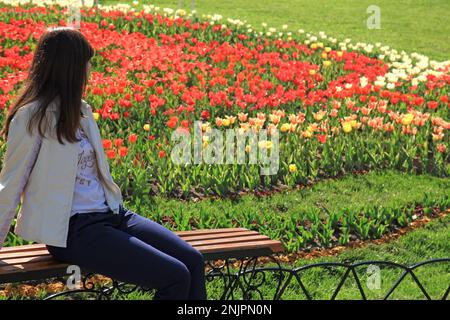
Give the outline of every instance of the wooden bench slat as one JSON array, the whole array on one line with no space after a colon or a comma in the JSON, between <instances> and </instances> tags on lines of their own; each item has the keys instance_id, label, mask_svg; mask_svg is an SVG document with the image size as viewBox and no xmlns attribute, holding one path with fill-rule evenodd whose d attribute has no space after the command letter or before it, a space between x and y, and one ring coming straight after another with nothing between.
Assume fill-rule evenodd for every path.
<instances>
[{"instance_id":1,"label":"wooden bench slat","mask_svg":"<svg viewBox=\"0 0 450 320\"><path fill-rule=\"evenodd\" d=\"M20 281L35 280L41 280L53 277L63 276L67 276L67 268L68 264L53 261L51 262L45 262L28 265L14 265L8 266L8 268L0 272L0 283L16 282Z\"/></svg>"},{"instance_id":2,"label":"wooden bench slat","mask_svg":"<svg viewBox=\"0 0 450 320\"><path fill-rule=\"evenodd\" d=\"M5 253L10 253L28 251L34 251L39 250L46 249L46 245L44 244L32 244L28 245L22 245L10 247L2 247L0 250L0 254Z\"/></svg>"},{"instance_id":3,"label":"wooden bench slat","mask_svg":"<svg viewBox=\"0 0 450 320\"><path fill-rule=\"evenodd\" d=\"M32 251L31 250L21 251L23 252L4 253L0 251L0 266L2 261L4 261L15 258L39 256L45 255L49 255L50 254L47 249L44 248L44 249Z\"/></svg>"},{"instance_id":4,"label":"wooden bench slat","mask_svg":"<svg viewBox=\"0 0 450 320\"><path fill-rule=\"evenodd\" d=\"M218 234L216 233L229 233L243 231L247 231L250 229L242 228L222 228L220 229L201 229L197 230L181 231L176 231L175 233L181 237L193 235Z\"/></svg>"},{"instance_id":5,"label":"wooden bench slat","mask_svg":"<svg viewBox=\"0 0 450 320\"><path fill-rule=\"evenodd\" d=\"M234 250L237 248L244 250L258 249L259 248L266 247L270 248L274 252L280 252L285 250L282 245L279 241L273 240L267 240L263 241L257 241L242 243L236 243L221 245L194 246L195 248L203 253L212 253L218 251L227 251Z\"/></svg>"},{"instance_id":6,"label":"wooden bench slat","mask_svg":"<svg viewBox=\"0 0 450 320\"><path fill-rule=\"evenodd\" d=\"M59 268L63 266L67 267L70 264L58 261L57 261L53 259L52 260L44 261L39 261L35 263L25 264L18 263L0 267L0 276L2 275L9 274L15 271L22 272L33 271L43 269Z\"/></svg>"},{"instance_id":7,"label":"wooden bench slat","mask_svg":"<svg viewBox=\"0 0 450 320\"><path fill-rule=\"evenodd\" d=\"M236 237L230 238L212 239L196 241L189 242L192 246L196 247L201 246L218 245L220 244L225 245L231 243L240 243L244 246L247 242L260 240L270 240L270 238L264 235L254 235L252 236Z\"/></svg>"},{"instance_id":8,"label":"wooden bench slat","mask_svg":"<svg viewBox=\"0 0 450 320\"><path fill-rule=\"evenodd\" d=\"M199 235L187 236L183 236L183 240L187 241L188 242L202 240L213 239L228 238L244 236L251 235L258 235L260 234L256 231L251 230L247 231L243 231L228 233L219 233L215 234Z\"/></svg>"},{"instance_id":9,"label":"wooden bench slat","mask_svg":"<svg viewBox=\"0 0 450 320\"><path fill-rule=\"evenodd\" d=\"M17 258L5 260L0 260L0 270L5 266L19 264L26 264L39 262L44 261L49 261L56 260L49 254L47 255L40 256L34 257L29 257Z\"/></svg>"}]
</instances>

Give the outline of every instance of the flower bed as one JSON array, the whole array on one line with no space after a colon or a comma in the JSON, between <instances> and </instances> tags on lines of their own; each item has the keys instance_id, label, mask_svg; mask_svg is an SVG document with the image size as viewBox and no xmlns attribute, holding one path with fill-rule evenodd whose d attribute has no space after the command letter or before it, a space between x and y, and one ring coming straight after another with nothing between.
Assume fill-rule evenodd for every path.
<instances>
[{"instance_id":1,"label":"flower bed","mask_svg":"<svg viewBox=\"0 0 450 320\"><path fill-rule=\"evenodd\" d=\"M314 36L301 34L260 34L235 23L220 24L190 16L181 17L150 11L90 11L82 11L81 30L96 49L90 83L85 99L92 105L104 138L105 150L112 163L113 176L127 191L127 195L147 194L152 191L169 195L187 196L193 192L219 195L281 184L290 186L357 170L391 168L413 173L422 171L445 176L449 171L448 132L450 64L430 62L422 57L418 60L376 48L340 43L332 38L318 39ZM277 129L280 133L280 165L275 175L261 175L259 164L176 165L169 157L173 146L169 140L173 131L193 131L194 121L202 121L203 135L211 128L239 128L243 131L267 129L269 134ZM32 7L28 5L12 7L2 4L0 30L0 108L7 108L18 87L25 78L35 42L48 26L65 25L67 9L56 6Z\"/></svg>"}]
</instances>

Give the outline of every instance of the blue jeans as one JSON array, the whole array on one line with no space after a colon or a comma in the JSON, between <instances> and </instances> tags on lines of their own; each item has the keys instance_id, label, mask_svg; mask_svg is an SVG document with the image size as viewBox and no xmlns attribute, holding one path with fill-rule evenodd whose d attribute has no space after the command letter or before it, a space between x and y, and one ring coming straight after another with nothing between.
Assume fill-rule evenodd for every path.
<instances>
[{"instance_id":1,"label":"blue jeans","mask_svg":"<svg viewBox=\"0 0 450 320\"><path fill-rule=\"evenodd\" d=\"M161 225L149 219L139 215L125 208L121 205L119 213L103 212L77 213L70 218L68 239L66 248L47 245L47 249L55 259L77 265L83 270L94 272L125 282L149 288L156 289L155 300L164 299L191 299L202 300L206 299L204 264L203 255L197 250L173 232Z\"/></svg>"}]
</instances>

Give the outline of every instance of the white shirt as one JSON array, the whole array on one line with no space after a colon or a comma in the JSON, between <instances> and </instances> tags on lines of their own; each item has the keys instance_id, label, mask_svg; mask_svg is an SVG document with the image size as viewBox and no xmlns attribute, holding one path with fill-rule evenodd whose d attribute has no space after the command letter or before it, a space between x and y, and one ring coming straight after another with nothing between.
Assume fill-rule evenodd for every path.
<instances>
[{"instance_id":1,"label":"white shirt","mask_svg":"<svg viewBox=\"0 0 450 320\"><path fill-rule=\"evenodd\" d=\"M103 187L98 177L98 174L95 162L96 160L94 149L80 126L76 133L77 138L82 139L79 143L78 164L75 182L74 194L72 204L71 215L72 217L75 213L98 212L106 212L110 210L109 206L107 204Z\"/></svg>"}]
</instances>

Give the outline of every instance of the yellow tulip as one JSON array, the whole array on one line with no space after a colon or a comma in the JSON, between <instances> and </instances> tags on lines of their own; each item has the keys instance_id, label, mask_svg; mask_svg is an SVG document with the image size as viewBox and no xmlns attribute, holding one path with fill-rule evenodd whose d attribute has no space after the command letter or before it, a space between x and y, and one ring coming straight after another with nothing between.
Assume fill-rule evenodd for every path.
<instances>
[{"instance_id":1,"label":"yellow tulip","mask_svg":"<svg viewBox=\"0 0 450 320\"><path fill-rule=\"evenodd\" d=\"M229 126L231 122L229 118L224 118L226 119L222 119L222 125L225 127Z\"/></svg>"},{"instance_id":2,"label":"yellow tulip","mask_svg":"<svg viewBox=\"0 0 450 320\"><path fill-rule=\"evenodd\" d=\"M342 124L343 130L346 133L348 133L352 131L352 126L350 122L345 122Z\"/></svg>"},{"instance_id":3,"label":"yellow tulip","mask_svg":"<svg viewBox=\"0 0 450 320\"><path fill-rule=\"evenodd\" d=\"M206 148L209 144L209 140L210 140L208 135L203 135L202 138L202 142L203 148Z\"/></svg>"},{"instance_id":4,"label":"yellow tulip","mask_svg":"<svg viewBox=\"0 0 450 320\"><path fill-rule=\"evenodd\" d=\"M146 131L150 131L150 125L148 124L144 124L143 129Z\"/></svg>"},{"instance_id":5,"label":"yellow tulip","mask_svg":"<svg viewBox=\"0 0 450 320\"><path fill-rule=\"evenodd\" d=\"M330 47L326 47L325 46L324 51L328 53L331 52L332 49Z\"/></svg>"},{"instance_id":6,"label":"yellow tulip","mask_svg":"<svg viewBox=\"0 0 450 320\"><path fill-rule=\"evenodd\" d=\"M310 46L311 49L317 49L318 46L317 43L312 43Z\"/></svg>"},{"instance_id":7,"label":"yellow tulip","mask_svg":"<svg viewBox=\"0 0 450 320\"><path fill-rule=\"evenodd\" d=\"M100 114L96 112L94 112L93 115L94 120L97 121L99 120L100 116Z\"/></svg>"},{"instance_id":8,"label":"yellow tulip","mask_svg":"<svg viewBox=\"0 0 450 320\"><path fill-rule=\"evenodd\" d=\"M225 118L230 120L230 124L234 124L236 119L236 117L234 116L225 116L227 117Z\"/></svg>"},{"instance_id":9,"label":"yellow tulip","mask_svg":"<svg viewBox=\"0 0 450 320\"><path fill-rule=\"evenodd\" d=\"M310 69L309 71L309 75L315 75L316 73L317 72L313 69Z\"/></svg>"},{"instance_id":10,"label":"yellow tulip","mask_svg":"<svg viewBox=\"0 0 450 320\"><path fill-rule=\"evenodd\" d=\"M282 125L280 129L282 131L280 132L285 132L289 131L290 127L290 124L286 123Z\"/></svg>"},{"instance_id":11,"label":"yellow tulip","mask_svg":"<svg viewBox=\"0 0 450 320\"><path fill-rule=\"evenodd\" d=\"M245 150L246 153L249 153L251 150L251 146L250 145L246 145Z\"/></svg>"},{"instance_id":12,"label":"yellow tulip","mask_svg":"<svg viewBox=\"0 0 450 320\"><path fill-rule=\"evenodd\" d=\"M293 173L297 171L297 168L295 164L290 164L289 166L289 170L292 174Z\"/></svg>"},{"instance_id":13,"label":"yellow tulip","mask_svg":"<svg viewBox=\"0 0 450 320\"><path fill-rule=\"evenodd\" d=\"M305 138L311 138L313 134L311 131L307 130L306 130L302 132L302 136Z\"/></svg>"},{"instance_id":14,"label":"yellow tulip","mask_svg":"<svg viewBox=\"0 0 450 320\"><path fill-rule=\"evenodd\" d=\"M327 53L323 52L321 55L322 60L323 59L326 59L328 57Z\"/></svg>"},{"instance_id":15,"label":"yellow tulip","mask_svg":"<svg viewBox=\"0 0 450 320\"><path fill-rule=\"evenodd\" d=\"M406 126L409 125L410 125L414 118L413 114L408 114L402 118L402 124Z\"/></svg>"},{"instance_id":16,"label":"yellow tulip","mask_svg":"<svg viewBox=\"0 0 450 320\"><path fill-rule=\"evenodd\" d=\"M329 67L331 65L331 61L327 60L323 61L324 68L325 67Z\"/></svg>"}]
</instances>

